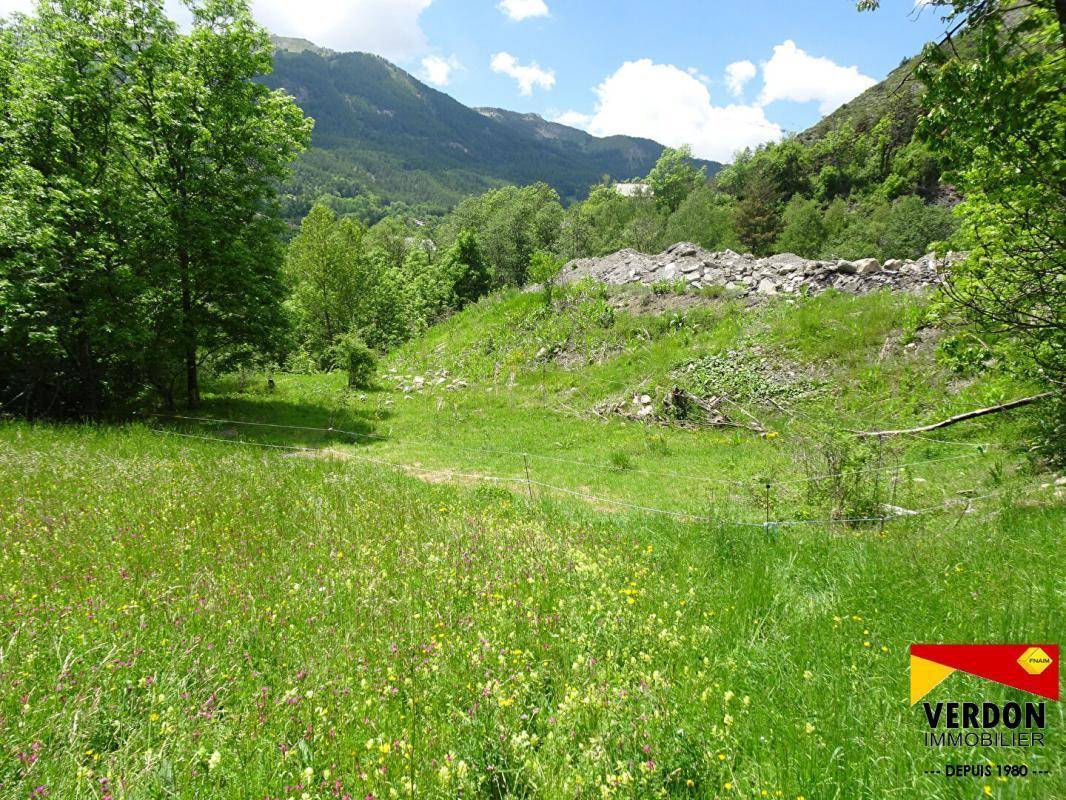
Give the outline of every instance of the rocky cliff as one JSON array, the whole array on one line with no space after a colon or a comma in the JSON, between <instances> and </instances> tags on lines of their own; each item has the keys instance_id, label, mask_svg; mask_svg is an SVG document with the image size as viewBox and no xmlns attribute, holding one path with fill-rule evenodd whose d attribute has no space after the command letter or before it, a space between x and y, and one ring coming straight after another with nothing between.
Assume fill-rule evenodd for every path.
<instances>
[{"instance_id":1,"label":"rocky cliff","mask_svg":"<svg viewBox=\"0 0 1066 800\"><path fill-rule=\"evenodd\" d=\"M885 290L901 292L917 292L929 289L939 282L942 270L955 256L950 253L944 260L931 253L915 261L890 260L882 263L876 259L822 261L810 260L789 253L763 258L739 254L732 251L710 252L690 243L677 243L659 255L647 255L628 249L600 258L578 259L566 264L560 276L560 283L571 283L587 278L612 285L639 283L648 284L682 281L691 289L718 286L739 295L774 295L782 293L805 293L816 294L831 288L847 293L862 294Z\"/></svg>"}]
</instances>

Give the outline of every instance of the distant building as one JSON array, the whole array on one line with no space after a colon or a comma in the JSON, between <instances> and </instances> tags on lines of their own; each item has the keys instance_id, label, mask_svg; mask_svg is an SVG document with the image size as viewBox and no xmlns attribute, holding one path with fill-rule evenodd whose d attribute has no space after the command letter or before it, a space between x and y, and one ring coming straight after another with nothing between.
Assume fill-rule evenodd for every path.
<instances>
[{"instance_id":1,"label":"distant building","mask_svg":"<svg viewBox=\"0 0 1066 800\"><path fill-rule=\"evenodd\" d=\"M648 184L640 183L616 183L614 188L617 193L625 197L636 197L644 195L652 195L655 193Z\"/></svg>"}]
</instances>

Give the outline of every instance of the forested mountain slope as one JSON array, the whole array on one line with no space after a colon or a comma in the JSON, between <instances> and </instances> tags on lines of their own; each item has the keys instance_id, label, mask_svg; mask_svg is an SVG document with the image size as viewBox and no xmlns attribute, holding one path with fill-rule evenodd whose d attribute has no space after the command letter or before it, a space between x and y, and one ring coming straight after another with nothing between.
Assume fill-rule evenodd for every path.
<instances>
[{"instance_id":1,"label":"forested mountain slope","mask_svg":"<svg viewBox=\"0 0 1066 800\"><path fill-rule=\"evenodd\" d=\"M649 172L664 148L649 140L626 137L600 138L532 116L496 110L475 110L428 86L383 58L363 53L334 53L301 40L276 38L275 72L263 79L267 85L292 92L305 112L316 120L312 150L301 158L287 192L286 214L293 219L303 216L317 197L327 194L342 198L338 209L373 218L390 202L403 202L430 211L447 209L465 197L505 183L526 184L542 180L556 189L564 200L578 199L605 174L622 180ZM710 174L720 165L708 162Z\"/></svg>"}]
</instances>

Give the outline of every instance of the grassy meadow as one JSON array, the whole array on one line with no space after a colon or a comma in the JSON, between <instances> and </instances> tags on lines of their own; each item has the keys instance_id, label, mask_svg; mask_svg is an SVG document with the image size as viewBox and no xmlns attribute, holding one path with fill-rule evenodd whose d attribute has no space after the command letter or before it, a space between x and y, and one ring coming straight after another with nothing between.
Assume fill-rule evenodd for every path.
<instances>
[{"instance_id":1,"label":"grassy meadow","mask_svg":"<svg viewBox=\"0 0 1066 800\"><path fill-rule=\"evenodd\" d=\"M341 375L261 375L216 378L197 420L145 416L138 422L63 426L0 421L0 797L23 798L546 798L1052 798L1066 796L1061 705L1048 703L1049 746L1039 751L929 751L922 742L924 720L908 706L907 646L913 642L1063 641L1066 508L1050 474L1026 453L1036 408L962 424L937 436L859 443L844 432L927 421L1025 393L1027 388L987 374L956 376L937 361L935 333L922 327L923 301L894 297L783 299L754 309L724 298L668 310L662 297L617 298L588 287L569 291L550 312L537 294L509 294L482 301L388 358L373 390L347 392ZM643 424L604 409L708 375L731 383L730 419L762 430ZM1049 774L1021 779L954 780L923 774L947 763L1022 763ZM932 699L1024 699L1014 691L955 674ZM901 514L884 524L845 522L888 504Z\"/></svg>"}]
</instances>

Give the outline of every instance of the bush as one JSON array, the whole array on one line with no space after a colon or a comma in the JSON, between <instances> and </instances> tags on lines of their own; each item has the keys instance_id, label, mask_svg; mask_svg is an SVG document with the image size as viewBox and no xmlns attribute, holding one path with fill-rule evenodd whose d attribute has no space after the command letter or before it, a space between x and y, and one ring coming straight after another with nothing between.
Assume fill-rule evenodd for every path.
<instances>
[{"instance_id":1,"label":"bush","mask_svg":"<svg viewBox=\"0 0 1066 800\"><path fill-rule=\"evenodd\" d=\"M563 265L562 260L549 252L538 250L531 255L528 271L528 276L530 280L543 286L545 302L548 306L552 303L554 286Z\"/></svg>"},{"instance_id":2,"label":"bush","mask_svg":"<svg viewBox=\"0 0 1066 800\"><path fill-rule=\"evenodd\" d=\"M876 440L858 438L850 434L828 433L800 455L808 479L806 486L807 501L817 514L827 513L829 519L842 520L873 519L884 515L886 502L891 492L891 475L880 470L886 457Z\"/></svg>"},{"instance_id":3,"label":"bush","mask_svg":"<svg viewBox=\"0 0 1066 800\"><path fill-rule=\"evenodd\" d=\"M377 356L374 351L369 348L358 333L353 330L339 338L334 347L334 355L336 365L347 372L349 388L369 388L377 369Z\"/></svg>"},{"instance_id":4,"label":"bush","mask_svg":"<svg viewBox=\"0 0 1066 800\"><path fill-rule=\"evenodd\" d=\"M920 197L912 195L897 199L890 206L881 236L881 249L887 258L916 259L929 252L930 244L948 239L955 232L956 224L949 209L939 205L926 205Z\"/></svg>"},{"instance_id":5,"label":"bush","mask_svg":"<svg viewBox=\"0 0 1066 800\"><path fill-rule=\"evenodd\" d=\"M787 205L782 216L783 228L775 243L775 251L780 252L789 252L808 258L816 258L823 248L827 235L827 231L822 211L817 202L813 200L807 200L798 195L794 195Z\"/></svg>"},{"instance_id":6,"label":"bush","mask_svg":"<svg viewBox=\"0 0 1066 800\"><path fill-rule=\"evenodd\" d=\"M741 245L732 224L733 204L732 199L704 185L699 187L688 196L668 219L663 237L662 245L667 246L683 241L693 242L708 250L739 249Z\"/></svg>"}]
</instances>

